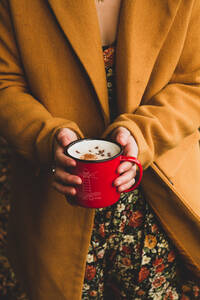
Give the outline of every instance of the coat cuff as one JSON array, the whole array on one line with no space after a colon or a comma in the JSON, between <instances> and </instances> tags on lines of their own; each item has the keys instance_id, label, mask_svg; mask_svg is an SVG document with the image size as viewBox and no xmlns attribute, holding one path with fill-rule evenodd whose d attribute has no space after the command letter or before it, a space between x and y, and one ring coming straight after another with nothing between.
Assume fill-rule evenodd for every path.
<instances>
[{"instance_id":1,"label":"coat cuff","mask_svg":"<svg viewBox=\"0 0 200 300\"><path fill-rule=\"evenodd\" d=\"M138 159L141 163L144 170L145 169L150 166L153 161L153 155L148 146L140 129L133 121L119 121L117 120L110 125L109 125L105 131L102 136L104 138L109 138L113 131L119 127L124 127L129 130L136 141L136 144L137 142L139 152L138 153Z\"/></svg>"},{"instance_id":2,"label":"coat cuff","mask_svg":"<svg viewBox=\"0 0 200 300\"><path fill-rule=\"evenodd\" d=\"M53 143L54 137L56 133L59 129L66 128L70 129L76 133L79 138L83 138L84 136L83 134L76 123L63 119L57 118L52 118L52 120L48 122L48 128L46 128L43 132L43 134L40 134L36 142L36 148L38 160L37 164L47 165L52 164L53 160Z\"/></svg>"}]
</instances>

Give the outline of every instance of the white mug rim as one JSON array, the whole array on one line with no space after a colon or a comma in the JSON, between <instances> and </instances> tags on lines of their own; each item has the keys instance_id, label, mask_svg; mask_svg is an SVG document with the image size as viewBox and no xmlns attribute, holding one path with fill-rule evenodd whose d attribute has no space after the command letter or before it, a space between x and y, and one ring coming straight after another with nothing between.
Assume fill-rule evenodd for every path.
<instances>
[{"instance_id":1,"label":"white mug rim","mask_svg":"<svg viewBox=\"0 0 200 300\"><path fill-rule=\"evenodd\" d=\"M105 162L110 161L118 157L123 154L123 149L121 145L117 142L104 139L98 138L84 138L76 140L75 140L65 147L64 152L66 155L73 159L81 162L90 163L101 163ZM118 145L120 149L119 153L111 157L105 158L98 160L92 160L82 159L75 157L68 152L69 148L75 144L84 141L96 141L94 140L101 141L112 143Z\"/></svg>"}]
</instances>

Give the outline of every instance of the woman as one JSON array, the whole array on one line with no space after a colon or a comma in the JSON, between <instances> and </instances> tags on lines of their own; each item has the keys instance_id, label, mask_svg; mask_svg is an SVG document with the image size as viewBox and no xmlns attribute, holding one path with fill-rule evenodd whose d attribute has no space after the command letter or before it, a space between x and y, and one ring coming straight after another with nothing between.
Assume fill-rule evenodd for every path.
<instances>
[{"instance_id":1,"label":"woman","mask_svg":"<svg viewBox=\"0 0 200 300\"><path fill-rule=\"evenodd\" d=\"M192 293L189 286L184 287L193 297L197 296L200 265L199 255L200 235L199 217L200 213L199 198L200 162L198 126L200 122L200 82L199 78L200 62L199 56L200 40L198 32L200 4L197 0L175 0L150 1L136 0L117 1L105 0L102 4L92 1L50 0L46 1L2 0L0 4L0 131L13 147L13 199L9 230L9 257L30 298L34 300L53 299L95 299L118 297L125 299L178 299L184 297L180 289L184 280L178 270L172 244L166 236L165 231L180 253L184 263L196 279ZM74 186L81 183L80 178L70 175L67 168L75 163L63 154L64 147L74 140L85 136L111 138L121 143L126 154L138 157L145 171L141 189L127 195L123 194L117 204L107 209L92 210L79 207L66 200L76 193ZM121 193L133 184L136 172L134 167L124 162L118 169L120 176L114 183ZM155 218L155 212L164 229L165 233ZM115 69L112 60L114 51L115 51ZM52 164L56 166L52 175Z\"/></svg>"}]
</instances>

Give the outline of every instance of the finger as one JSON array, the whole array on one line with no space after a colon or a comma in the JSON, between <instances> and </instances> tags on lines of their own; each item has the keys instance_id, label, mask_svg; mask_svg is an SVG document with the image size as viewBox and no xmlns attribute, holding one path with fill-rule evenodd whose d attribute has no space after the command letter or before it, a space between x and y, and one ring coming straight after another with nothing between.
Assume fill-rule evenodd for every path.
<instances>
[{"instance_id":1,"label":"finger","mask_svg":"<svg viewBox=\"0 0 200 300\"><path fill-rule=\"evenodd\" d=\"M64 149L62 147L58 147L56 151L55 152L55 156L54 160L56 165L58 166L62 166L63 168L68 167L72 167L76 166L76 161L68 156L64 153Z\"/></svg>"},{"instance_id":2,"label":"finger","mask_svg":"<svg viewBox=\"0 0 200 300\"><path fill-rule=\"evenodd\" d=\"M123 175L119 176L116 180L115 178L114 185L117 186L118 186L126 184L136 177L136 170L133 168L130 169L130 170L126 172Z\"/></svg>"},{"instance_id":3,"label":"finger","mask_svg":"<svg viewBox=\"0 0 200 300\"><path fill-rule=\"evenodd\" d=\"M123 162L118 166L117 171L119 174L123 173L127 171L132 168L133 168L137 169L136 168L135 164L134 166L133 163L126 161L124 162Z\"/></svg>"},{"instance_id":4,"label":"finger","mask_svg":"<svg viewBox=\"0 0 200 300\"><path fill-rule=\"evenodd\" d=\"M127 145L129 137L130 137L130 133L127 129L123 127L119 127L114 134L114 137L116 141L117 142L123 146Z\"/></svg>"},{"instance_id":5,"label":"finger","mask_svg":"<svg viewBox=\"0 0 200 300\"><path fill-rule=\"evenodd\" d=\"M74 185L78 185L82 184L82 182L81 178L75 175L70 174L59 168L57 168L55 173L54 176L54 180L64 185L69 185L73 186Z\"/></svg>"},{"instance_id":6,"label":"finger","mask_svg":"<svg viewBox=\"0 0 200 300\"><path fill-rule=\"evenodd\" d=\"M132 179L132 180L125 184L121 185L117 188L119 192L123 192L126 191L126 190L131 188L135 183L135 179Z\"/></svg>"},{"instance_id":7,"label":"finger","mask_svg":"<svg viewBox=\"0 0 200 300\"><path fill-rule=\"evenodd\" d=\"M69 186L65 186L55 181L52 184L52 186L55 190L64 195L68 194L69 195L73 196L76 195L76 191L75 187Z\"/></svg>"},{"instance_id":8,"label":"finger","mask_svg":"<svg viewBox=\"0 0 200 300\"><path fill-rule=\"evenodd\" d=\"M138 153L138 147L136 143L134 138L131 136L130 135L127 143L124 149L124 155L128 156L137 157Z\"/></svg>"},{"instance_id":9,"label":"finger","mask_svg":"<svg viewBox=\"0 0 200 300\"><path fill-rule=\"evenodd\" d=\"M63 147L65 147L70 143L76 140L77 140L77 136L75 132L67 128L63 128L59 130L56 135L56 139L58 143L59 144Z\"/></svg>"}]
</instances>

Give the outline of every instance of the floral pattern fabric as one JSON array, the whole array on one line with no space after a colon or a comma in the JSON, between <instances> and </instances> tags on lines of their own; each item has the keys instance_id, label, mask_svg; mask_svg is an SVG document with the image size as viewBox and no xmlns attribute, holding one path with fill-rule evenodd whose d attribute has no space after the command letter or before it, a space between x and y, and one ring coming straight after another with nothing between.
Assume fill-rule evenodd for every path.
<instances>
[{"instance_id":1,"label":"floral pattern fabric","mask_svg":"<svg viewBox=\"0 0 200 300\"><path fill-rule=\"evenodd\" d=\"M111 46L107 47L108 46L103 46L103 55L105 67L107 82L108 97L110 113L110 118L112 122L117 115L116 95L115 76L115 70L114 66L115 62L115 44L114 42Z\"/></svg>"},{"instance_id":2,"label":"floral pattern fabric","mask_svg":"<svg viewBox=\"0 0 200 300\"><path fill-rule=\"evenodd\" d=\"M153 212L146 202L140 189L136 189L135 191L121 194L120 200L112 206L96 210L94 226L88 253L82 299L84 300L93 299L104 300L102 299L117 300L137 300L141 299L165 300L169 299L176 300L200 299L200 290L198 285L191 281L184 282L180 277L177 271L177 265L176 252L173 246L162 229Z\"/></svg>"},{"instance_id":3,"label":"floral pattern fabric","mask_svg":"<svg viewBox=\"0 0 200 300\"><path fill-rule=\"evenodd\" d=\"M200 285L192 281L183 281L177 265L178 257L174 248L171 242L166 235L149 205L145 200L141 188L132 192L128 193L122 193L119 201L114 205L96 210L94 225L88 252L82 296L82 300L95 299L101 300L105 299L114 300L134 300L151 299L156 300L179 299L183 300L194 299L200 299ZM114 86L114 46L103 47L103 52L108 84L109 103L112 104L112 93Z\"/></svg>"}]
</instances>

